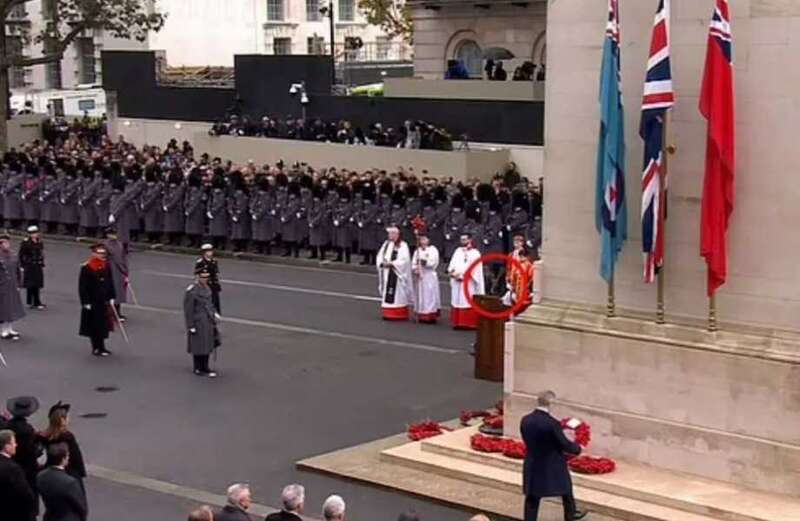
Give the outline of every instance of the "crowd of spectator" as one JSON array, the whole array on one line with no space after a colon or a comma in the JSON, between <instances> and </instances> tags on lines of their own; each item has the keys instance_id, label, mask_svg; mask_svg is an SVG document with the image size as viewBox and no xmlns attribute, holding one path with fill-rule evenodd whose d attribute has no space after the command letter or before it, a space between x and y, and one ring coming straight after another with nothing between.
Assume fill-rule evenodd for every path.
<instances>
[{"instance_id":1,"label":"crowd of spectator","mask_svg":"<svg viewBox=\"0 0 800 521\"><path fill-rule=\"evenodd\" d=\"M290 116L283 119L264 115L260 121L254 121L245 115L232 114L227 120L215 123L209 131L210 135L218 136L225 135L274 138L369 146L420 149L453 150L452 138L447 130L421 120L407 120L397 127L388 127L379 122L372 123L365 129L346 120L328 121L318 118L307 120Z\"/></svg>"}]
</instances>

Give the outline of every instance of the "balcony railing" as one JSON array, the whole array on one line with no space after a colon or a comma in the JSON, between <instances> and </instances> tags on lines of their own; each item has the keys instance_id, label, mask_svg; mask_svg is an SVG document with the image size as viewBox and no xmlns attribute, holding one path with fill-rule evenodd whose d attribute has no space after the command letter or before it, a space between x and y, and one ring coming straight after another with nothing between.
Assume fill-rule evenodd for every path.
<instances>
[{"instance_id":1,"label":"balcony railing","mask_svg":"<svg viewBox=\"0 0 800 521\"><path fill-rule=\"evenodd\" d=\"M359 49L348 49L344 42L335 43L336 63L398 62L398 61L407 62L413 60L413 48L401 42L367 42ZM269 42L266 46L266 54L315 54L328 55L330 51L330 43L326 40L320 49L315 49L322 52L309 53L307 41L297 42L293 41L288 49L284 44L274 45Z\"/></svg>"}]
</instances>

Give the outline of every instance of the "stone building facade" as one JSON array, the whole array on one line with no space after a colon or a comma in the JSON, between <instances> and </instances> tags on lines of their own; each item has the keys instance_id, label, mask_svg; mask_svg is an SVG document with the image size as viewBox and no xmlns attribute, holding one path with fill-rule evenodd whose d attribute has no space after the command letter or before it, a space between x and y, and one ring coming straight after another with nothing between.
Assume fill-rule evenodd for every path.
<instances>
[{"instance_id":1,"label":"stone building facade","mask_svg":"<svg viewBox=\"0 0 800 521\"><path fill-rule=\"evenodd\" d=\"M528 60L538 66L546 63L546 20L547 2L540 0L512 2L504 0L489 0L482 2L454 0L408 0L407 5L411 8L414 22L414 54L415 76L430 79L442 79L449 59L461 59L472 77L479 78L483 72L482 52L489 47L502 47L511 51L516 58L503 65L511 78L513 69Z\"/></svg>"}]
</instances>

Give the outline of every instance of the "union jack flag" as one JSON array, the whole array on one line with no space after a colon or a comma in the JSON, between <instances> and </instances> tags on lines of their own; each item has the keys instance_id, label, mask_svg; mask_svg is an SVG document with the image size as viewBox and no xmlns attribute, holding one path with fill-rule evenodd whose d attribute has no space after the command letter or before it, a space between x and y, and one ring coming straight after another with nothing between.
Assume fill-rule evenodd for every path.
<instances>
[{"instance_id":1,"label":"union jack flag","mask_svg":"<svg viewBox=\"0 0 800 521\"><path fill-rule=\"evenodd\" d=\"M644 165L642 177L642 202L641 211L644 266L644 282L649 283L654 282L656 273L664 264L664 222L666 218L666 208L667 182L664 164L664 131L667 112L675 104L675 94L673 89L670 58L670 0L659 0L658 7L655 17L644 90L640 128L640 135L644 142Z\"/></svg>"}]
</instances>

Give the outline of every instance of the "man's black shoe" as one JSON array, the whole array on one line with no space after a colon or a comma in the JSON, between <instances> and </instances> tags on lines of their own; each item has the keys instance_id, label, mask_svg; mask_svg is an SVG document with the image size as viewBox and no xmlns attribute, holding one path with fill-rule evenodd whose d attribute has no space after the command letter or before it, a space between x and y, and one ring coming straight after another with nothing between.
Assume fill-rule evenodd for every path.
<instances>
[{"instance_id":1,"label":"man's black shoe","mask_svg":"<svg viewBox=\"0 0 800 521\"><path fill-rule=\"evenodd\" d=\"M588 515L588 512L583 512L577 511L573 517L573 520L576 521L580 520L584 518Z\"/></svg>"}]
</instances>

